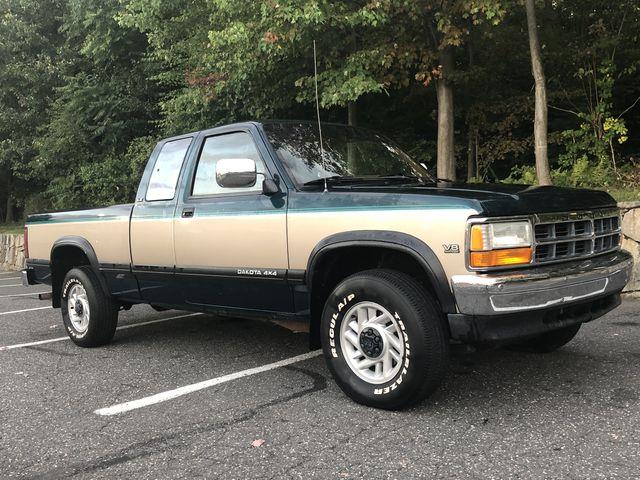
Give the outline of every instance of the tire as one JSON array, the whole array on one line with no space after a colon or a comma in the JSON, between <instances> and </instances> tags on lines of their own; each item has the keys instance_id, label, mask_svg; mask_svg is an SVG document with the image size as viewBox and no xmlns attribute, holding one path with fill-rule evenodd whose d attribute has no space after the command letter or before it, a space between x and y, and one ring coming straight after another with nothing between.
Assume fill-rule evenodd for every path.
<instances>
[{"instance_id":1,"label":"tire","mask_svg":"<svg viewBox=\"0 0 640 480\"><path fill-rule=\"evenodd\" d=\"M434 299L411 276L391 270L368 270L348 277L335 288L326 301L321 320L321 341L326 362L337 384L354 401L369 406L383 409L397 410L408 407L426 398L440 385L448 368L449 354L448 334L445 328L443 315ZM355 363L365 361L373 365L368 368L356 368ZM354 329L353 323L357 317L361 318ZM376 322L369 322L373 318L377 318Z\"/></svg>"},{"instance_id":2,"label":"tire","mask_svg":"<svg viewBox=\"0 0 640 480\"><path fill-rule=\"evenodd\" d=\"M513 346L514 350L534 352L537 353L550 353L562 347L571 341L577 334L582 324L578 324L547 332L541 335L517 344Z\"/></svg>"},{"instance_id":3,"label":"tire","mask_svg":"<svg viewBox=\"0 0 640 480\"><path fill-rule=\"evenodd\" d=\"M111 297L105 294L94 271L89 267L73 268L67 273L63 282L61 296L61 306L63 322L68 335L75 344L84 347L96 347L109 343L114 336L117 324L118 309Z\"/></svg>"}]
</instances>

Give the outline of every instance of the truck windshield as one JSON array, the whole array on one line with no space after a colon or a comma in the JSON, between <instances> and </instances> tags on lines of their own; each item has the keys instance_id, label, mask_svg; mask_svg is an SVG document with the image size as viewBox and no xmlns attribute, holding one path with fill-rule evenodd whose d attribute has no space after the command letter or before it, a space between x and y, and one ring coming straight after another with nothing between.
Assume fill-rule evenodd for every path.
<instances>
[{"instance_id":1,"label":"truck windshield","mask_svg":"<svg viewBox=\"0 0 640 480\"><path fill-rule=\"evenodd\" d=\"M424 166L413 160L396 145L386 138L374 132L360 128L329 124L322 124L324 163L321 155L317 123L264 123L264 129L280 160L297 186L316 185L326 178L335 181L371 181L388 178L403 179L407 178L421 183L434 181Z\"/></svg>"}]
</instances>

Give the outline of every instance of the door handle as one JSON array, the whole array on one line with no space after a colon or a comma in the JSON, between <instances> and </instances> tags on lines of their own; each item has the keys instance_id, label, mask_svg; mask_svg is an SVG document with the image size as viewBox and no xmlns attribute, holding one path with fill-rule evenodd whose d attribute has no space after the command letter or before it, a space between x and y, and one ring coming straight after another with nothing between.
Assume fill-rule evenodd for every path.
<instances>
[{"instance_id":1,"label":"door handle","mask_svg":"<svg viewBox=\"0 0 640 480\"><path fill-rule=\"evenodd\" d=\"M182 218L191 218L194 216L195 208L191 207L186 207L188 208L183 208L181 215Z\"/></svg>"}]
</instances>

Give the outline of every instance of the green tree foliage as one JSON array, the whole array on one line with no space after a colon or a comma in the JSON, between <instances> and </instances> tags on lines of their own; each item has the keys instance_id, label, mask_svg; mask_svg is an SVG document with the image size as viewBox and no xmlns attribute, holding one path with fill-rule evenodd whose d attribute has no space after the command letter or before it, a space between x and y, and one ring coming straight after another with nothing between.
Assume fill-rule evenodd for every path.
<instances>
[{"instance_id":1,"label":"green tree foliage","mask_svg":"<svg viewBox=\"0 0 640 480\"><path fill-rule=\"evenodd\" d=\"M182 70L187 86L200 88L201 102L195 102L191 89L180 90L171 99L184 95L185 100L175 100L180 105L195 103L202 108L202 101L215 102L219 113L225 120L249 114L257 117L288 111L296 106L296 102L313 103L312 41L317 40L319 50L321 103L323 107L344 106L369 93L381 93L397 87L407 87L417 80L427 86L438 72L438 48L462 44L470 26L484 19L495 21L504 14L499 1L411 2L392 0L369 2L338 2L307 0L239 2L232 0L215 0L206 4L190 2L188 7L171 1L146 2L141 0L129 3L121 18L123 22L147 32L159 59L174 59ZM177 86L181 79L171 76L170 81ZM183 30L185 23L196 28Z\"/></svg>"},{"instance_id":2,"label":"green tree foliage","mask_svg":"<svg viewBox=\"0 0 640 480\"><path fill-rule=\"evenodd\" d=\"M629 140L628 130L624 116L640 102L640 89L624 83L637 78L640 31L638 20L640 5L634 1L610 2L598 1L593 3L601 15L590 15L586 12L579 12L576 19L582 27L581 35L570 46L573 56L568 60L572 66L573 81L568 88L558 81L558 89L564 97L560 97L556 109L573 117L576 125L559 133L559 141L564 147L563 153L559 155L559 172L569 176L573 184L600 184L618 180L619 175L624 175L626 168L619 172L617 162L617 150ZM619 95L622 88L630 92L629 96ZM578 2L568 2L567 6L578 7Z\"/></svg>"},{"instance_id":3,"label":"green tree foliage","mask_svg":"<svg viewBox=\"0 0 640 480\"><path fill-rule=\"evenodd\" d=\"M129 144L137 138L148 135L155 130L155 122L159 115L158 104L161 91L152 79L159 71L156 64L148 58L148 44L144 35L138 31L121 26L115 18L119 8L118 0L68 0L61 30L66 39L60 51L64 61L58 67L64 83L56 89L56 98L49 111L51 119L42 132L37 160L42 176L53 178L44 193L53 207L66 208L128 200L134 188L131 181L132 171L126 161Z\"/></svg>"},{"instance_id":4,"label":"green tree foliage","mask_svg":"<svg viewBox=\"0 0 640 480\"><path fill-rule=\"evenodd\" d=\"M249 117L258 118L289 115L293 112L306 112L315 99L311 44L316 41L320 52L319 63L320 104L323 108L350 107L352 112L357 101L366 95L387 94L390 90L412 87L427 88L433 79L444 78L444 54L463 43L471 27L485 22L496 23L505 13L502 0L464 0L407 2L403 0L357 1L298 0L239 2L231 0L209 1L207 41L205 45L203 28L186 37L187 51L195 62L187 62L186 78L189 88L183 89L166 103L169 125L175 124L173 116L183 117L185 109L197 117L203 118L214 104L220 121ZM162 55L166 56L166 45L173 45L167 30L177 21L173 18L165 27L158 24L159 12L170 12L169 4L137 1L130 3L124 21L154 35ZM449 103L439 105L440 112L447 112L449 123L453 124L453 107L450 96L443 96ZM449 163L453 163L453 131L445 148Z\"/></svg>"},{"instance_id":5,"label":"green tree foliage","mask_svg":"<svg viewBox=\"0 0 640 480\"><path fill-rule=\"evenodd\" d=\"M457 163L457 174L484 181L502 180L535 182L532 133L533 93L525 11L520 0L365 0L343 1L313 0L44 0L0 0L0 218L6 217L7 209L18 216L28 211L76 207L131 200L148 153L159 138L239 120L269 118L314 118L312 41L317 41L320 101L324 120L346 122L348 109L359 123L393 136L417 159L435 166L438 113L436 86L443 78L443 51L451 55L447 83L454 93L455 141L452 156ZM640 6L636 0L559 0L537 2L536 9L549 104L549 153L555 182L563 185L609 187L637 184L640 152Z\"/></svg>"},{"instance_id":6,"label":"green tree foliage","mask_svg":"<svg viewBox=\"0 0 640 480\"><path fill-rule=\"evenodd\" d=\"M555 73L550 82L550 89L555 92L549 106L556 111L556 130L554 138L557 154L553 174L559 184L569 186L583 186L599 188L613 188L621 186L638 191L638 154L640 145L637 138L630 137L629 131L638 131L639 123L636 107L640 101L640 86L638 80L640 25L640 5L634 1L609 2L604 0L589 1L589 8L584 8L584 2L568 0L547 11L547 37L565 46L562 51L549 53L549 59L554 65ZM512 174L516 177L527 168L519 167ZM566 34L568 28L572 35Z\"/></svg>"},{"instance_id":7,"label":"green tree foliage","mask_svg":"<svg viewBox=\"0 0 640 480\"><path fill-rule=\"evenodd\" d=\"M54 97L54 90L61 80L57 64L57 46L63 41L59 32L62 0L3 0L0 4L0 218L12 222L15 206L22 206L25 199L44 183L43 179L38 175L34 160L37 154L36 142L38 137L38 130L46 124L49 117L49 107Z\"/></svg>"},{"instance_id":8,"label":"green tree foliage","mask_svg":"<svg viewBox=\"0 0 640 480\"><path fill-rule=\"evenodd\" d=\"M207 0L156 0L152 2L145 0L130 0L123 3L117 17L120 25L126 28L141 32L145 35L151 47L147 57L158 65L158 72L151 78L162 91L158 104L160 115L157 119L164 133L171 135L210 127L226 119L231 121L231 116L225 113L221 105L211 102L198 73L201 69L202 57L210 47L208 37L214 9Z\"/></svg>"}]
</instances>

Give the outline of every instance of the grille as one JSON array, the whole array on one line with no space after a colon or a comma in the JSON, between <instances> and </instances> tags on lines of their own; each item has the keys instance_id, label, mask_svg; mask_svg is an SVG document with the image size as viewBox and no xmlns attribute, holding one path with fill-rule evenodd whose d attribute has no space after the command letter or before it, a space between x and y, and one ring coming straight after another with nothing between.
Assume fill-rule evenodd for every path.
<instances>
[{"instance_id":1,"label":"grille","mask_svg":"<svg viewBox=\"0 0 640 480\"><path fill-rule=\"evenodd\" d=\"M619 247L621 237L619 212L615 211L596 211L577 214L564 214L548 216L539 216L534 223L535 245L534 263L545 263L592 256L614 250Z\"/></svg>"}]
</instances>

